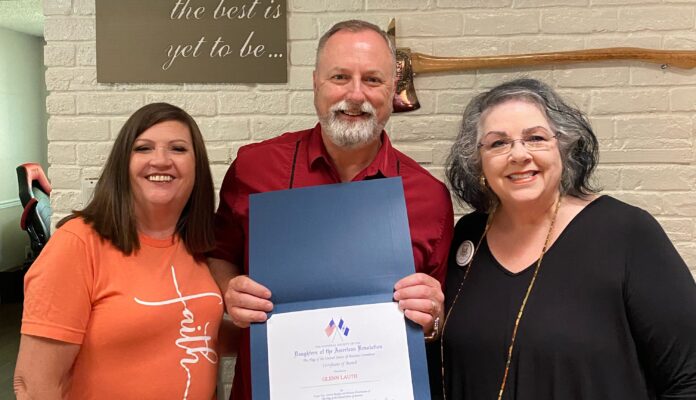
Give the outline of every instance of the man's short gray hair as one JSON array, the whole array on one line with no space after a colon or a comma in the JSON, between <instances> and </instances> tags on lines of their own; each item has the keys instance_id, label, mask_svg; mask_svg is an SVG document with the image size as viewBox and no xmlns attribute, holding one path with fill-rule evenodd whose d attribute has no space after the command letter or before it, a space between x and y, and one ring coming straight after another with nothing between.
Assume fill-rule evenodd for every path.
<instances>
[{"instance_id":1,"label":"man's short gray hair","mask_svg":"<svg viewBox=\"0 0 696 400\"><path fill-rule=\"evenodd\" d=\"M339 22L334 25L326 32L322 35L319 41L316 53L315 68L318 66L319 56L329 38L340 31L348 31L354 33L364 31L372 31L380 35L385 41L389 48L395 66L396 61L395 50L395 46L387 33L378 26L369 22L360 20L347 20Z\"/></svg>"}]
</instances>

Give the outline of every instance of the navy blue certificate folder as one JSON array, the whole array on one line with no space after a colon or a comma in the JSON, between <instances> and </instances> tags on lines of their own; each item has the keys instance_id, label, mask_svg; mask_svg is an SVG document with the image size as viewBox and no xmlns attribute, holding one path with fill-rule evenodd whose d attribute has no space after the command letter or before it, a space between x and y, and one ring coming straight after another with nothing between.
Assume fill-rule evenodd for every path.
<instances>
[{"instance_id":1,"label":"navy blue certificate folder","mask_svg":"<svg viewBox=\"0 0 696 400\"><path fill-rule=\"evenodd\" d=\"M402 181L400 177L286 190L251 195L249 209L249 277L272 290L273 313L279 313L364 304L392 302L394 283L415 271ZM251 325L251 346L252 392L254 399L269 399L268 353L266 327L264 323ZM421 327L407 320L407 338L414 399L430 399L425 349Z\"/></svg>"}]
</instances>

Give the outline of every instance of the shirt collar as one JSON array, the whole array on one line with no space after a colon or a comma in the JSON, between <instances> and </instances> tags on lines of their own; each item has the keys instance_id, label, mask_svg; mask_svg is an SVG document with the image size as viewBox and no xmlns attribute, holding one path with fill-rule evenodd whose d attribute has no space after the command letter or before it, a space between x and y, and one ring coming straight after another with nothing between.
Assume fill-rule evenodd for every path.
<instances>
[{"instance_id":1,"label":"shirt collar","mask_svg":"<svg viewBox=\"0 0 696 400\"><path fill-rule=\"evenodd\" d=\"M392 146L388 136L384 130L381 132L381 146L373 161L367 166L365 170L358 175L362 179L374 177L381 175L380 177L394 177L398 176L395 153L392 150ZM322 139L321 132L321 126L318 122L310 133L308 145L308 164L311 169L317 169L322 162L326 166L333 168L330 157Z\"/></svg>"}]
</instances>

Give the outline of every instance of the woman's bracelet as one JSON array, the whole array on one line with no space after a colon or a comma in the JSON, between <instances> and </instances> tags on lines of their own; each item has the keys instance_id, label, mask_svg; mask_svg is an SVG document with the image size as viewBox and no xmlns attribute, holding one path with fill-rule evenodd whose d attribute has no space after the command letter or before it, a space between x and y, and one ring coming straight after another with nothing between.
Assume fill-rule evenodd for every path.
<instances>
[{"instance_id":1,"label":"woman's bracelet","mask_svg":"<svg viewBox=\"0 0 696 400\"><path fill-rule=\"evenodd\" d=\"M439 338L440 334L439 330L440 318L439 316L435 318L434 323L433 329L430 335L424 337L425 341L427 342L431 342L435 341Z\"/></svg>"}]
</instances>

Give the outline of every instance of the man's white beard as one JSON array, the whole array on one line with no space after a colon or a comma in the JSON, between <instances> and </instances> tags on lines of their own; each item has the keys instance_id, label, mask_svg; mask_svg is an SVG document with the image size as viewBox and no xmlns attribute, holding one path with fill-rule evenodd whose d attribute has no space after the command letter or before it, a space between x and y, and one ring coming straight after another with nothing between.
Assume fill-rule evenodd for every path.
<instances>
[{"instance_id":1,"label":"man's white beard","mask_svg":"<svg viewBox=\"0 0 696 400\"><path fill-rule=\"evenodd\" d=\"M384 127L384 123L380 124L376 116L376 111L372 105L366 101L359 105L355 104L350 104L347 100L343 100L331 106L327 116L320 117L320 122L323 132L328 135L331 141L338 146L342 147L351 148L360 147L376 139L381 133ZM341 120L338 115L342 111L358 111L369 114L368 118L352 122Z\"/></svg>"}]
</instances>

